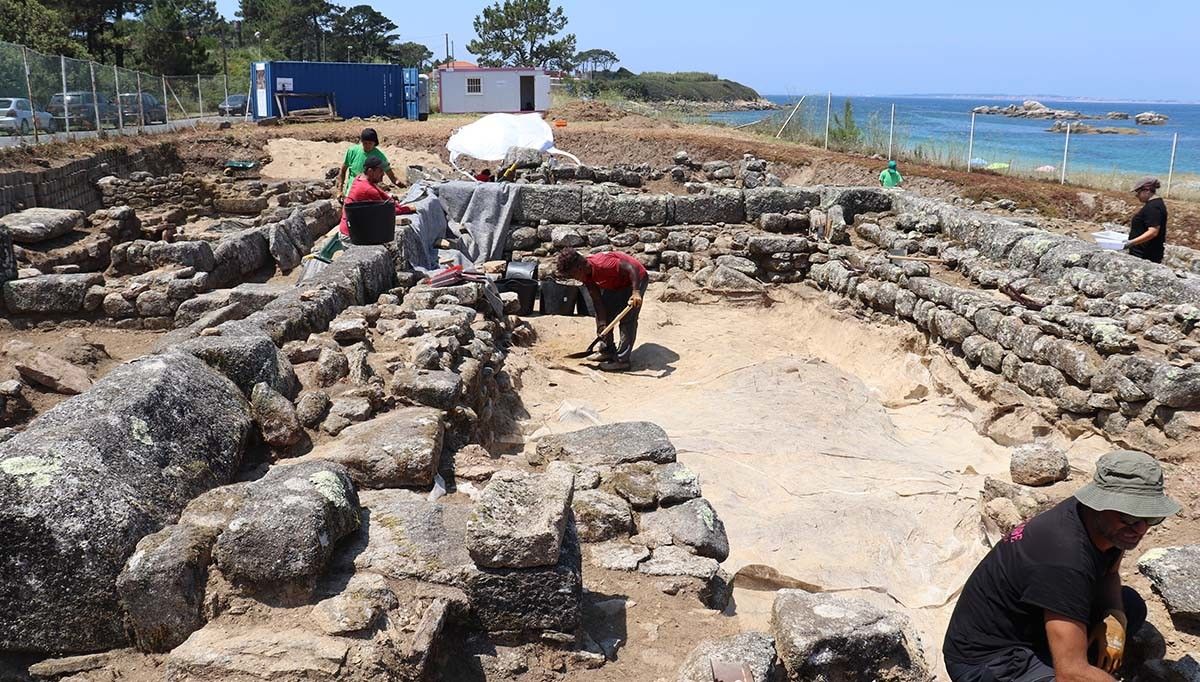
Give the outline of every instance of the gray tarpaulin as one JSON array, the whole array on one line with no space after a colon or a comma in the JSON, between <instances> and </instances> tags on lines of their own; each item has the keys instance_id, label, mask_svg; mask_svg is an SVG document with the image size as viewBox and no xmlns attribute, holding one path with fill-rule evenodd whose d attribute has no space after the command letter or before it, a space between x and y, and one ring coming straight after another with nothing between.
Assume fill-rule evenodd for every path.
<instances>
[{"instance_id":1,"label":"gray tarpaulin","mask_svg":"<svg viewBox=\"0 0 1200 682\"><path fill-rule=\"evenodd\" d=\"M422 270L435 270L440 266L436 244L440 239L449 239L463 256L455 256L455 262L479 264L487 260L503 260L518 188L508 183L447 182L432 186L421 183L414 185L403 201L417 211L409 218L411 225L404 230L401 237L410 266Z\"/></svg>"},{"instance_id":2,"label":"gray tarpaulin","mask_svg":"<svg viewBox=\"0 0 1200 682\"><path fill-rule=\"evenodd\" d=\"M473 191L461 217L458 221L462 228L459 234L461 243L459 248L476 264L492 260L502 260L507 241L518 188L510 183L476 183Z\"/></svg>"},{"instance_id":3,"label":"gray tarpaulin","mask_svg":"<svg viewBox=\"0 0 1200 682\"><path fill-rule=\"evenodd\" d=\"M400 238L403 252L411 268L425 272L437 270L439 266L437 242L447 237L448 227L447 215L442 202L424 182L413 185L401 203L411 206L417 213L408 216L410 225L402 228Z\"/></svg>"}]
</instances>

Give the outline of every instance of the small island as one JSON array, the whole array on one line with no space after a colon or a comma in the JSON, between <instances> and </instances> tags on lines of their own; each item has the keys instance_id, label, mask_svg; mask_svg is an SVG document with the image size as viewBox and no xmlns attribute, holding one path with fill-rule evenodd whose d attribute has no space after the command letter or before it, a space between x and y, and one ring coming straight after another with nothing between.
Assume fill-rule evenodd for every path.
<instances>
[{"instance_id":1,"label":"small island","mask_svg":"<svg viewBox=\"0 0 1200 682\"><path fill-rule=\"evenodd\" d=\"M1097 119L1101 116L1084 114L1077 111L1051 108L1035 100L1027 100L1020 105L1013 104L1004 107L983 105L972 108L972 113L984 115L1001 115L1016 118L1066 120Z\"/></svg>"},{"instance_id":2,"label":"small island","mask_svg":"<svg viewBox=\"0 0 1200 682\"><path fill-rule=\"evenodd\" d=\"M1128 135L1139 135L1142 133L1135 128L1119 127L1098 127L1083 123L1073 123L1059 120L1055 122L1051 127L1046 129L1048 132L1059 133L1066 133L1069 129L1072 134L1105 134Z\"/></svg>"}]
</instances>

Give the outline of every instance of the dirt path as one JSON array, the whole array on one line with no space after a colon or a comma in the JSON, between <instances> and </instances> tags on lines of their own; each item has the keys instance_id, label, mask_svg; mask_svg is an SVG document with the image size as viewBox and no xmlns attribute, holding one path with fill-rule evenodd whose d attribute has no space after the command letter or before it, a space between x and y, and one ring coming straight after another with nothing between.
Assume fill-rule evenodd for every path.
<instances>
[{"instance_id":1,"label":"dirt path","mask_svg":"<svg viewBox=\"0 0 1200 682\"><path fill-rule=\"evenodd\" d=\"M540 337L532 349L516 352L509 360L529 414L525 434L576 429L594 422L645 419L662 425L676 445L682 461L699 473L705 496L714 504L728 531L732 553L723 566L732 574L747 564L763 564L827 590L849 591L902 606L916 621L931 661L939 661L941 637L960 584L987 550L979 524L978 495L984 475L1006 477L1010 451L977 434L967 410L950 395L938 395L930 368L937 355L926 354L923 337L905 327L869 325L826 306L824 297L805 288L778 290L784 300L769 309L743 309L656 302L653 289L644 315L632 374L603 374L561 359L565 353L585 346L593 326L583 318L545 317L531 320ZM738 589L734 611L740 629L766 628L772 594ZM1070 444L1073 464L1086 472L1107 444L1089 437Z\"/></svg>"}]
</instances>

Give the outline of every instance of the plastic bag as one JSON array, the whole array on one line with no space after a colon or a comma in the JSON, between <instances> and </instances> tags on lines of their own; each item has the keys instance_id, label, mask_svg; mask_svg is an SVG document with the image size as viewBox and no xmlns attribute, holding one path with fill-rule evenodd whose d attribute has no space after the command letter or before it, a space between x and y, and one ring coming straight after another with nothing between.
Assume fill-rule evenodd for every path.
<instances>
[{"instance_id":1,"label":"plastic bag","mask_svg":"<svg viewBox=\"0 0 1200 682\"><path fill-rule=\"evenodd\" d=\"M580 163L576 157L555 148L552 130L540 114L510 114L497 113L488 115L455 131L446 144L452 165L459 156L464 155L487 161L500 161L504 159L509 149L513 147L531 148L550 153L562 154Z\"/></svg>"}]
</instances>

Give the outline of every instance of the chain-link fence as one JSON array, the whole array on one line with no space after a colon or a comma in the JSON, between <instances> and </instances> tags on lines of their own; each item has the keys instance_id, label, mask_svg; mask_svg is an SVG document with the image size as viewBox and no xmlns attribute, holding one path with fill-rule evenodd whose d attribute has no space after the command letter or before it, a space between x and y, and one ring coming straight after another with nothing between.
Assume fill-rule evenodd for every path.
<instances>
[{"instance_id":1,"label":"chain-link fence","mask_svg":"<svg viewBox=\"0 0 1200 682\"><path fill-rule=\"evenodd\" d=\"M245 98L249 87L248 74L224 75L161 76L94 62L41 53L23 46L0 41L0 133L18 137L23 142L36 142L45 134L93 131L139 132L156 125L211 116L241 116L245 114Z\"/></svg>"},{"instance_id":2,"label":"chain-link fence","mask_svg":"<svg viewBox=\"0 0 1200 682\"><path fill-rule=\"evenodd\" d=\"M745 112L717 117L726 123L762 134L825 148L964 170L1042 179L1102 189L1128 190L1140 176L1159 176L1165 196L1200 199L1200 108L1189 109L1187 105L1154 105L1171 116L1161 125L1137 125L1133 118L1149 105L1127 104L1088 105L1069 103L1070 108L1086 108L1079 118L1042 118L996 114L971 114L976 102L943 98L911 98L843 97L823 93L793 98L789 104L775 113Z\"/></svg>"}]
</instances>

